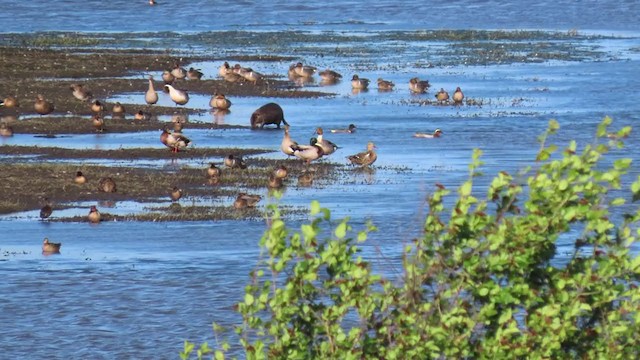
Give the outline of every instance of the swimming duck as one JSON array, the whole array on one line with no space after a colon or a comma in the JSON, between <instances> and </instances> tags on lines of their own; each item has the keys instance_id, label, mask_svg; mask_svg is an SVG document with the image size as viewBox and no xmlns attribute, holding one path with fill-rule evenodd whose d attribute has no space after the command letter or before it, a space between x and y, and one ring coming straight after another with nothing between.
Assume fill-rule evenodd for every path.
<instances>
[{"instance_id":1,"label":"swimming duck","mask_svg":"<svg viewBox=\"0 0 640 360\"><path fill-rule=\"evenodd\" d=\"M342 77L342 75L335 71L328 69L322 71L318 74L320 75L323 82L329 83L333 83L339 81Z\"/></svg>"},{"instance_id":2,"label":"swimming duck","mask_svg":"<svg viewBox=\"0 0 640 360\"><path fill-rule=\"evenodd\" d=\"M461 87L457 87L455 91L453 96L454 104L458 104L456 105L462 104L464 97L464 95L460 88Z\"/></svg>"},{"instance_id":3,"label":"swimming duck","mask_svg":"<svg viewBox=\"0 0 640 360\"><path fill-rule=\"evenodd\" d=\"M39 215L42 220L43 220L51 216L53 210L52 207L52 203L48 198L44 198L43 201L44 201L44 205L41 209Z\"/></svg>"},{"instance_id":4,"label":"swimming duck","mask_svg":"<svg viewBox=\"0 0 640 360\"><path fill-rule=\"evenodd\" d=\"M70 88L72 91L73 96L77 99L82 101L86 101L90 100L93 96L91 91L85 89L83 84L72 84L71 83Z\"/></svg>"},{"instance_id":5,"label":"swimming duck","mask_svg":"<svg viewBox=\"0 0 640 360\"><path fill-rule=\"evenodd\" d=\"M111 193L116 192L117 190L115 181L111 178L109 177L104 177L99 180L98 186L98 190L102 192Z\"/></svg>"},{"instance_id":6,"label":"swimming duck","mask_svg":"<svg viewBox=\"0 0 640 360\"><path fill-rule=\"evenodd\" d=\"M352 78L351 83L353 89L363 90L367 89L370 82L369 79L364 78L360 78L356 73Z\"/></svg>"},{"instance_id":7,"label":"swimming duck","mask_svg":"<svg viewBox=\"0 0 640 360\"><path fill-rule=\"evenodd\" d=\"M439 137L444 133L440 130L442 129L437 128L433 133L424 133L416 132L414 135L414 137L423 138L437 138Z\"/></svg>"},{"instance_id":8,"label":"swimming duck","mask_svg":"<svg viewBox=\"0 0 640 360\"><path fill-rule=\"evenodd\" d=\"M224 94L220 93L215 93L215 95L211 98L210 103L209 102L210 107L223 110L227 110L232 105L231 101L226 98Z\"/></svg>"},{"instance_id":9,"label":"swimming duck","mask_svg":"<svg viewBox=\"0 0 640 360\"><path fill-rule=\"evenodd\" d=\"M87 217L90 223L99 223L101 219L101 215L96 206L91 206L90 209L90 211Z\"/></svg>"},{"instance_id":10,"label":"swimming duck","mask_svg":"<svg viewBox=\"0 0 640 360\"><path fill-rule=\"evenodd\" d=\"M81 185L86 183L86 180L87 182L85 175L81 172L83 171L77 171L74 181L75 183Z\"/></svg>"},{"instance_id":11,"label":"swimming duck","mask_svg":"<svg viewBox=\"0 0 640 360\"><path fill-rule=\"evenodd\" d=\"M151 114L143 111L141 110L140 110L135 114L134 115L134 120L145 121L147 121L151 119Z\"/></svg>"},{"instance_id":12,"label":"swimming duck","mask_svg":"<svg viewBox=\"0 0 640 360\"><path fill-rule=\"evenodd\" d=\"M235 156L232 154L228 154L224 159L224 163L228 168L232 168L246 169L247 165L243 158L240 156Z\"/></svg>"},{"instance_id":13,"label":"swimming duck","mask_svg":"<svg viewBox=\"0 0 640 360\"><path fill-rule=\"evenodd\" d=\"M356 126L353 124L349 124L348 128L344 129L331 129L330 132L333 133L354 133L356 129Z\"/></svg>"},{"instance_id":14,"label":"swimming duck","mask_svg":"<svg viewBox=\"0 0 640 360\"><path fill-rule=\"evenodd\" d=\"M41 115L46 115L54 111L54 104L46 100L45 99L41 94L37 94L36 100L34 106L35 111Z\"/></svg>"},{"instance_id":15,"label":"swimming duck","mask_svg":"<svg viewBox=\"0 0 640 360\"><path fill-rule=\"evenodd\" d=\"M449 99L449 93L442 88L435 94L435 97L439 103L444 103L448 101Z\"/></svg>"},{"instance_id":16,"label":"swimming duck","mask_svg":"<svg viewBox=\"0 0 640 360\"><path fill-rule=\"evenodd\" d=\"M13 128L7 124L3 122L0 122L0 136L5 137L12 137L14 133Z\"/></svg>"},{"instance_id":17,"label":"swimming duck","mask_svg":"<svg viewBox=\"0 0 640 360\"><path fill-rule=\"evenodd\" d=\"M420 78L416 77L413 77L415 78L410 79L409 84L410 91L416 93L423 93L427 91L429 89L430 85L427 79L423 81L418 79Z\"/></svg>"},{"instance_id":18,"label":"swimming duck","mask_svg":"<svg viewBox=\"0 0 640 360\"><path fill-rule=\"evenodd\" d=\"M393 90L393 89L395 85L393 82L386 80L381 79L383 78L378 78L377 81L378 86L378 90L382 90L387 91Z\"/></svg>"},{"instance_id":19,"label":"swimming duck","mask_svg":"<svg viewBox=\"0 0 640 360\"><path fill-rule=\"evenodd\" d=\"M312 137L311 145L298 145L294 151L293 155L305 161L308 166L312 161L321 158L324 154L322 147L317 144L317 139Z\"/></svg>"},{"instance_id":20,"label":"swimming duck","mask_svg":"<svg viewBox=\"0 0 640 360\"><path fill-rule=\"evenodd\" d=\"M182 196L182 189L181 189L176 186L174 186L170 193L170 197L173 202L177 202Z\"/></svg>"},{"instance_id":21,"label":"swimming duck","mask_svg":"<svg viewBox=\"0 0 640 360\"><path fill-rule=\"evenodd\" d=\"M311 77L316 71L318 69L312 66L304 65L300 62L298 62L293 69L296 75L300 77Z\"/></svg>"},{"instance_id":22,"label":"swimming duck","mask_svg":"<svg viewBox=\"0 0 640 360\"><path fill-rule=\"evenodd\" d=\"M162 78L166 85L167 84L171 84L174 82L175 78L171 72L172 71L166 70L164 70L162 76Z\"/></svg>"},{"instance_id":23,"label":"swimming duck","mask_svg":"<svg viewBox=\"0 0 640 360\"><path fill-rule=\"evenodd\" d=\"M104 118L99 114L94 114L92 118L92 124L98 133L99 132L103 132L104 130Z\"/></svg>"},{"instance_id":24,"label":"swimming duck","mask_svg":"<svg viewBox=\"0 0 640 360\"><path fill-rule=\"evenodd\" d=\"M175 63L171 73L176 79L182 79L186 78L187 74L187 73L186 69L185 69L178 64L180 63Z\"/></svg>"},{"instance_id":25,"label":"swimming duck","mask_svg":"<svg viewBox=\"0 0 640 360\"><path fill-rule=\"evenodd\" d=\"M261 196L259 195L255 195L243 193L239 193L236 198L233 205L235 209L243 209L249 207L255 207L257 203L261 200Z\"/></svg>"},{"instance_id":26,"label":"swimming duck","mask_svg":"<svg viewBox=\"0 0 640 360\"><path fill-rule=\"evenodd\" d=\"M164 128L162 133L160 137L161 142L166 146L172 149L172 152L179 152L181 149L186 148L191 141L185 136L181 134L174 134L170 132L167 128Z\"/></svg>"},{"instance_id":27,"label":"swimming duck","mask_svg":"<svg viewBox=\"0 0 640 360\"><path fill-rule=\"evenodd\" d=\"M280 166L275 169L274 168L273 175L277 178L283 179L286 178L288 174L288 170L284 165L280 165Z\"/></svg>"},{"instance_id":28,"label":"swimming duck","mask_svg":"<svg viewBox=\"0 0 640 360\"><path fill-rule=\"evenodd\" d=\"M323 130L320 126L316 130L317 137L316 141L316 145L321 147L323 152L323 155L329 155L335 152L335 151L338 147L337 145L330 141L323 138Z\"/></svg>"},{"instance_id":29,"label":"swimming duck","mask_svg":"<svg viewBox=\"0 0 640 360\"><path fill-rule=\"evenodd\" d=\"M61 243L54 243L50 242L48 238L45 237L43 241L42 250L43 253L51 254L60 253Z\"/></svg>"},{"instance_id":30,"label":"swimming duck","mask_svg":"<svg viewBox=\"0 0 640 360\"><path fill-rule=\"evenodd\" d=\"M233 72L233 70L229 64L229 63L225 61L220 67L218 73L221 77L225 77L225 75L226 75Z\"/></svg>"},{"instance_id":31,"label":"swimming duck","mask_svg":"<svg viewBox=\"0 0 640 360\"><path fill-rule=\"evenodd\" d=\"M157 93L155 90L153 82L153 77L149 75L148 82L148 89L145 94L145 100L148 105L152 105L157 103L159 98Z\"/></svg>"},{"instance_id":32,"label":"swimming duck","mask_svg":"<svg viewBox=\"0 0 640 360\"><path fill-rule=\"evenodd\" d=\"M150 5L152 6L157 4L158 3L154 0L149 0L149 5Z\"/></svg>"},{"instance_id":33,"label":"swimming duck","mask_svg":"<svg viewBox=\"0 0 640 360\"><path fill-rule=\"evenodd\" d=\"M210 163L210 167L208 168L207 169L207 175L210 177L220 177L221 175L221 169L217 167L214 163Z\"/></svg>"},{"instance_id":34,"label":"swimming duck","mask_svg":"<svg viewBox=\"0 0 640 360\"><path fill-rule=\"evenodd\" d=\"M377 159L377 155L374 149L376 148L373 142L369 142L367 145L367 151L363 152L347 157L352 164L364 166L368 166L374 163Z\"/></svg>"},{"instance_id":35,"label":"swimming duck","mask_svg":"<svg viewBox=\"0 0 640 360\"><path fill-rule=\"evenodd\" d=\"M188 93L184 90L174 88L172 85L165 84L165 88L169 90L170 97L172 101L176 103L176 105L184 105L189 101L189 97Z\"/></svg>"},{"instance_id":36,"label":"swimming duck","mask_svg":"<svg viewBox=\"0 0 640 360\"><path fill-rule=\"evenodd\" d=\"M19 106L18 102L16 98L12 96L8 96L3 100L0 101L0 106L4 106L6 108L14 108Z\"/></svg>"},{"instance_id":37,"label":"swimming duck","mask_svg":"<svg viewBox=\"0 0 640 360\"><path fill-rule=\"evenodd\" d=\"M204 74L199 70L201 69L196 69L192 67L191 66L187 72L187 78L190 80L201 80Z\"/></svg>"},{"instance_id":38,"label":"swimming duck","mask_svg":"<svg viewBox=\"0 0 640 360\"><path fill-rule=\"evenodd\" d=\"M276 176L275 173L271 173L268 178L268 182L267 185L269 189L278 189L282 187L283 185L283 179Z\"/></svg>"},{"instance_id":39,"label":"swimming duck","mask_svg":"<svg viewBox=\"0 0 640 360\"><path fill-rule=\"evenodd\" d=\"M284 128L284 135L281 144L281 151L285 154L289 156L294 155L294 150L298 147L298 143L292 140L290 136L289 129L289 125L285 125Z\"/></svg>"},{"instance_id":40,"label":"swimming duck","mask_svg":"<svg viewBox=\"0 0 640 360\"><path fill-rule=\"evenodd\" d=\"M112 116L115 117L121 117L123 116L125 112L125 108L124 107L121 103L117 102L113 105L112 110Z\"/></svg>"}]
</instances>

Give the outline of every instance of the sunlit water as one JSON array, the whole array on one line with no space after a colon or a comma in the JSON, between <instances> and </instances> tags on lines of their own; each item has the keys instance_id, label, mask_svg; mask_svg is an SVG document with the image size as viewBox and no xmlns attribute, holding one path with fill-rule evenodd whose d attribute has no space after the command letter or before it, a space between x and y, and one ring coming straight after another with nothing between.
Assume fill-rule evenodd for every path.
<instances>
[{"instance_id":1,"label":"sunlit water","mask_svg":"<svg viewBox=\"0 0 640 360\"><path fill-rule=\"evenodd\" d=\"M115 32L241 30L300 30L353 32L432 29L530 29L591 31L600 34L624 34L624 38L601 40L591 44L608 55L579 62L550 61L530 64L420 68L413 66L420 58L411 48L370 61L389 71L361 70L358 58L331 59L318 56L303 60L347 74L357 73L374 81L378 76L396 82L396 90L384 94L374 89L353 95L348 80L325 88L316 82L303 88L336 94L326 99L294 99L234 98L230 114L218 118L207 112L209 96L192 94L189 106L203 109L203 114L191 115L189 121L247 125L250 114L260 105L274 100L283 106L294 139L306 143L318 125L326 129L358 125L355 134L325 134L341 148L328 160L346 164L346 156L363 150L368 140L377 143L379 156L374 174L351 172L334 184L320 183L310 188L288 187L281 202L286 205L305 206L314 198L331 209L335 217L350 216L356 229L361 229L369 218L380 228L363 247L363 254L386 276L397 279L401 247L419 234L424 215L424 199L437 182L454 188L467 178L472 149L482 148L485 177L478 180L476 191L480 196L493 175L504 169L512 173L532 163L537 145L536 139L552 117L561 123L561 132L552 141L562 146L571 138L583 145L592 142L597 124L605 115L613 116L615 128L639 123L640 106L635 95L640 88L640 41L636 26L640 13L638 1L601 2L537 1L451 1L444 3L337 1L317 6L283 2L229 2L223 10L207 1L192 1L179 6L165 0L152 9L143 1L60 1L53 4L0 1L0 20L6 33L59 30ZM0 294L0 321L3 325L0 349L3 358L119 359L176 358L183 339L214 342L210 323L230 324L239 321L231 306L242 298L243 286L260 253L256 243L265 227L264 221L217 221L178 223L144 223L110 222L98 224L39 222L37 210L0 217ZM133 147L159 147L159 131L124 134L72 135L50 139L18 134L0 144L54 146L69 148L110 149ZM275 152L256 157L284 158L278 150L282 132L241 129L187 129L195 147L261 147ZM440 86L451 91L461 85L467 97L482 101L482 106L416 106L412 101L431 98ZM424 95L410 95L406 83L412 75L429 79L435 89ZM102 210L116 215L143 210L148 204L122 202ZM63 243L60 255L45 257L39 252L43 237ZM267 74L285 74L289 63L246 63ZM634 132L625 150L611 154L640 159L638 137ZM80 203L67 210L55 211L53 217L83 215L91 203ZM557 264L562 264L572 249L570 239L560 240ZM415 139L413 132L443 129L442 139ZM175 166L165 161L138 159L129 165L156 167ZM143 102L142 94L119 94L108 101ZM211 79L220 63L194 63ZM185 199L185 203L227 204L230 199ZM178 165L201 166L220 159L196 159ZM160 104L172 105L161 92ZM638 175L637 164L628 179ZM297 228L300 218L294 218L291 225ZM87 160L91 163L105 164L104 160ZM39 16L45 9L50 16ZM131 75L143 79L144 74Z\"/></svg>"}]
</instances>

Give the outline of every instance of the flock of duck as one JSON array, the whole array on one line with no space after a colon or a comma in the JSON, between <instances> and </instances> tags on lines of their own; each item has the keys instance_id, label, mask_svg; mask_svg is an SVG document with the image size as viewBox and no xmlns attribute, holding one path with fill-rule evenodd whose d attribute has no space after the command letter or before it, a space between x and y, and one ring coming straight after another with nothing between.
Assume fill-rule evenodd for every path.
<instances>
[{"instance_id":1,"label":"flock of duck","mask_svg":"<svg viewBox=\"0 0 640 360\"><path fill-rule=\"evenodd\" d=\"M284 123L284 134L279 148L285 155L299 158L309 166L311 162L332 154L339 148L336 144L325 138L322 127L317 127L315 133L309 144L298 143L292 139L289 131L290 127L284 117L284 110L276 103L268 103L255 110L251 116L250 122L253 129L262 128L266 125L276 125L278 129ZM176 63L172 70L165 70L162 75L164 83L163 88L176 105L186 105L189 101L188 91L176 87L177 79L201 80L203 73L198 69L191 68L187 70ZM323 84L334 84L341 80L342 75L335 71L328 69L319 72L315 67L298 63L289 66L288 78L297 83L309 81L317 71ZM92 93L81 84L72 84L70 88L72 96L80 101L90 102L93 125L98 133L104 130L104 114L106 110L105 104L93 97ZM250 68L242 67L239 63L232 66L225 61L219 68L218 75L228 82L247 82L255 84L265 79L264 75ZM166 125L160 136L161 143L176 153L188 147L192 140L182 133L184 122L180 117L174 117L172 132ZM351 164L368 168L377 161L376 145L372 142L368 142L365 151L345 157ZM452 97L442 88L435 95L438 103L445 104L462 105L464 98L461 88L457 87ZM245 193L239 193L233 204L234 209L242 209L256 206L262 197ZM288 174L287 169L281 165L269 175L268 184L269 189L280 188ZM216 111L229 111L232 103L224 94L215 92L208 105ZM39 115L46 115L54 112L55 106L41 95L37 95L33 108ZM431 86L428 80L424 80L414 77L409 80L408 87L411 92L419 94L426 93ZM158 103L159 97L154 85L154 78L149 75L145 101L150 106ZM241 157L231 154L224 158L224 165L231 169L244 169L247 165ZM368 89L371 81L356 74L351 77L351 85L354 92ZM114 179L106 177L99 180L98 189L105 192L116 192L116 185ZM207 170L210 184L218 184L222 171L212 162ZM43 253L54 253L59 251L61 244L51 242L45 237L42 247ZM392 81L377 78L378 91L391 91L396 87ZM125 118L125 107L118 102L112 105L112 118ZM100 222L101 216L96 206L92 206L87 216L88 221L92 223ZM443 133L440 128L427 133L415 133L413 137L426 138L439 138ZM313 180L313 173L307 169L298 179L300 185L310 185ZM47 198L40 214L41 219L47 219L52 213L51 202ZM8 97L0 101L0 105L7 108L18 107L18 102L15 97ZM350 123L347 128L331 129L330 133L352 133L356 131L356 125ZM13 136L13 130L3 121L0 125L0 136ZM174 203L182 197L182 190L176 186L170 192L170 198ZM134 120L148 120L152 117L146 112L140 111L134 115ZM78 170L74 181L78 184L84 184L87 178Z\"/></svg>"}]
</instances>

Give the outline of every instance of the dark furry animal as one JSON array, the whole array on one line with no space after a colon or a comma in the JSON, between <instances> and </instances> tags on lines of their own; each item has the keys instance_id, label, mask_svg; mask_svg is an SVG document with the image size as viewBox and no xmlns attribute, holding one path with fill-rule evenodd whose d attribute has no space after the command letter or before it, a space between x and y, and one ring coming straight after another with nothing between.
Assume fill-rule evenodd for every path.
<instances>
[{"instance_id":1,"label":"dark furry animal","mask_svg":"<svg viewBox=\"0 0 640 360\"><path fill-rule=\"evenodd\" d=\"M254 129L258 128L262 128L268 124L275 124L279 129L281 122L288 125L284 118L283 110L278 104L274 103L268 103L254 111L251 117L251 127Z\"/></svg>"}]
</instances>

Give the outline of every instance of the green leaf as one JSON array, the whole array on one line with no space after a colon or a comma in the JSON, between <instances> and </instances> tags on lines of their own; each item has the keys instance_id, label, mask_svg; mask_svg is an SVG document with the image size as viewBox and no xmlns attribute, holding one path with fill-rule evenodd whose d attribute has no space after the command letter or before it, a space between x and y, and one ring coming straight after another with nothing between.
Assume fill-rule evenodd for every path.
<instances>
[{"instance_id":1,"label":"green leaf","mask_svg":"<svg viewBox=\"0 0 640 360\"><path fill-rule=\"evenodd\" d=\"M313 200L311 203L310 212L311 215L315 215L319 213L321 208L320 205L320 204L317 200Z\"/></svg>"},{"instance_id":2,"label":"green leaf","mask_svg":"<svg viewBox=\"0 0 640 360\"><path fill-rule=\"evenodd\" d=\"M459 194L463 197L469 196L471 193L472 187L472 183L471 181L467 181L459 187Z\"/></svg>"},{"instance_id":3,"label":"green leaf","mask_svg":"<svg viewBox=\"0 0 640 360\"><path fill-rule=\"evenodd\" d=\"M215 353L215 360L224 360L225 358L224 353L222 351L218 350L216 350Z\"/></svg>"},{"instance_id":4,"label":"green leaf","mask_svg":"<svg viewBox=\"0 0 640 360\"><path fill-rule=\"evenodd\" d=\"M347 227L347 223L343 221L337 226L335 232L335 236L339 239L343 239L346 235Z\"/></svg>"},{"instance_id":5,"label":"green leaf","mask_svg":"<svg viewBox=\"0 0 640 360\"><path fill-rule=\"evenodd\" d=\"M248 305L252 305L254 302L254 296L248 293L246 294L245 295L245 303Z\"/></svg>"}]
</instances>

